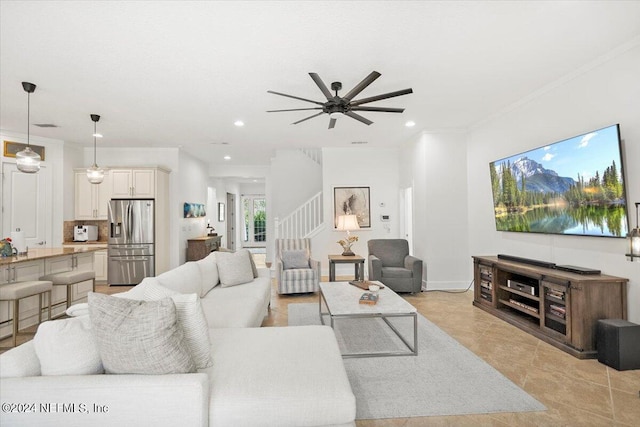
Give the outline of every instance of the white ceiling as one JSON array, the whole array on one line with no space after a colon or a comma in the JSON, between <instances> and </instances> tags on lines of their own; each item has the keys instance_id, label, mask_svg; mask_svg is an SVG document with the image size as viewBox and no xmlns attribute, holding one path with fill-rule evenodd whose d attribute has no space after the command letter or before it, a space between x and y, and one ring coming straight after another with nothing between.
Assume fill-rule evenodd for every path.
<instances>
[{"instance_id":1,"label":"white ceiling","mask_svg":"<svg viewBox=\"0 0 640 427\"><path fill-rule=\"evenodd\" d=\"M354 141L368 141L368 146L393 147L422 130L465 129L505 109L512 104L640 35L640 1L473 1L442 2L360 1L208 2L7 1L0 1L0 128L26 134L26 96L20 83L27 80L39 86L31 97L31 123L54 123L58 128L31 127L31 134L91 146L93 126L89 113L101 114L98 130L106 136L98 144L104 147L180 147L214 164L224 163L221 156L229 154L236 165L266 164L274 149L297 147L348 147ZM361 113L374 122L370 127L346 117L339 120L334 130L327 130L329 118L325 115L294 126L290 124L314 112L265 113L266 109L303 108L314 105L266 93L271 90L320 101L324 97L307 73L317 72L328 87L333 80L343 82L342 96L374 69L383 75L358 96L365 97L411 87L415 93L367 105L407 108L403 114ZM247 124L240 129L232 124L238 118ZM403 126L408 119L417 122L413 129Z\"/></svg>"}]
</instances>

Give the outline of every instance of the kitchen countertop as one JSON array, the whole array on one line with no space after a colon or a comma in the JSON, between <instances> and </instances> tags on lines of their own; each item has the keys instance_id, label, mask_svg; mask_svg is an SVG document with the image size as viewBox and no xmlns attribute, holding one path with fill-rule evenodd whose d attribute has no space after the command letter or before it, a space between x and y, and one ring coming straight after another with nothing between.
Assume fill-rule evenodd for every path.
<instances>
[{"instance_id":1,"label":"kitchen countertop","mask_svg":"<svg viewBox=\"0 0 640 427\"><path fill-rule=\"evenodd\" d=\"M62 256L71 255L79 253L95 252L104 249L98 246L87 245L82 247L52 248L45 248L29 249L28 253L29 254L9 257L0 257L0 265L6 265L31 261L40 260Z\"/></svg>"},{"instance_id":2,"label":"kitchen countertop","mask_svg":"<svg viewBox=\"0 0 640 427\"><path fill-rule=\"evenodd\" d=\"M109 241L104 240L100 240L98 241L65 241L61 244L66 245L107 245Z\"/></svg>"}]
</instances>

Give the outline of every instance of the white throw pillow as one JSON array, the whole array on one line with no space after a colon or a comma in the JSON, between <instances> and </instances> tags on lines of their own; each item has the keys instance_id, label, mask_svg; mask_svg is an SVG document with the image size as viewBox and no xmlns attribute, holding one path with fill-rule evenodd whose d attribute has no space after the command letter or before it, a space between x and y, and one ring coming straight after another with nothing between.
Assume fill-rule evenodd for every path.
<instances>
[{"instance_id":1,"label":"white throw pillow","mask_svg":"<svg viewBox=\"0 0 640 427\"><path fill-rule=\"evenodd\" d=\"M175 304L169 297L158 301L139 301L88 292L89 314L103 364L106 372L112 374L142 374L155 375L196 372L196 368L183 336L182 330L178 325Z\"/></svg>"},{"instance_id":2,"label":"white throw pillow","mask_svg":"<svg viewBox=\"0 0 640 427\"><path fill-rule=\"evenodd\" d=\"M72 305L65 312L69 317L73 317L88 316L88 304L86 303L80 303Z\"/></svg>"},{"instance_id":3,"label":"white throw pillow","mask_svg":"<svg viewBox=\"0 0 640 427\"><path fill-rule=\"evenodd\" d=\"M25 343L0 354L0 378L27 377L40 376L41 372L40 363L34 347L34 341L30 340Z\"/></svg>"},{"instance_id":4,"label":"white throw pillow","mask_svg":"<svg viewBox=\"0 0 640 427\"><path fill-rule=\"evenodd\" d=\"M39 326L34 338L35 350L40 362L42 376L53 375L80 375L103 374L104 370L95 337L91 329L91 323L87 315L82 317L43 322Z\"/></svg>"},{"instance_id":5,"label":"white throw pillow","mask_svg":"<svg viewBox=\"0 0 640 427\"><path fill-rule=\"evenodd\" d=\"M152 284L145 288L144 299L148 301L154 301L169 297L172 299L175 305L178 325L183 331L184 338L191 354L192 358L198 369L204 368L212 366L211 352L211 347L208 334L208 326L200 302L200 297L196 294L181 294L172 290L156 284Z\"/></svg>"},{"instance_id":6,"label":"white throw pillow","mask_svg":"<svg viewBox=\"0 0 640 427\"><path fill-rule=\"evenodd\" d=\"M200 296L203 297L212 289L219 284L219 275L216 260L215 252L202 259L195 262L200 269L200 272L202 277L201 281L202 285Z\"/></svg>"},{"instance_id":7,"label":"white throw pillow","mask_svg":"<svg viewBox=\"0 0 640 427\"><path fill-rule=\"evenodd\" d=\"M234 253L230 252L219 252L216 256L221 286L226 287L249 283L254 280L254 275L251 263L251 256L250 252L246 250L242 250Z\"/></svg>"}]
</instances>

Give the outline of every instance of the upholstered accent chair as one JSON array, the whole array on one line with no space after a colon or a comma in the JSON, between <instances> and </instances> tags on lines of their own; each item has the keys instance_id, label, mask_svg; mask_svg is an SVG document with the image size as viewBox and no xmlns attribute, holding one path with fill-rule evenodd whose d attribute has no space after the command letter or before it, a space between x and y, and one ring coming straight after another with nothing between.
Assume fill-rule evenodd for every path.
<instances>
[{"instance_id":1,"label":"upholstered accent chair","mask_svg":"<svg viewBox=\"0 0 640 427\"><path fill-rule=\"evenodd\" d=\"M413 256L409 255L409 246L407 240L403 239L373 239L368 241L368 270L369 280L376 280L381 282L386 286L397 292L409 292L413 293L421 291L423 262L419 259Z\"/></svg>"},{"instance_id":2,"label":"upholstered accent chair","mask_svg":"<svg viewBox=\"0 0 640 427\"><path fill-rule=\"evenodd\" d=\"M276 239L275 267L276 271L277 291L280 294L287 294L317 292L319 288L319 283L321 275L320 262L315 260L311 259L311 243L309 238L303 238L299 239Z\"/></svg>"}]
</instances>

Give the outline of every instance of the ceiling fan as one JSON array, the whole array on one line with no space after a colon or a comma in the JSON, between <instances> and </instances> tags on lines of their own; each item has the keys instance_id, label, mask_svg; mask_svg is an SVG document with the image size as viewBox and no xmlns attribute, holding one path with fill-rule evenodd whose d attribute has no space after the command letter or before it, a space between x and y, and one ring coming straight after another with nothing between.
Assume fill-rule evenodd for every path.
<instances>
[{"instance_id":1,"label":"ceiling fan","mask_svg":"<svg viewBox=\"0 0 640 427\"><path fill-rule=\"evenodd\" d=\"M328 100L325 102L320 102L269 90L266 92L278 95L313 103L319 107L275 110L269 110L266 112L281 112L311 110L322 110L321 112L297 121L291 124L297 124L323 114L330 114L329 130L334 128L339 115L345 115L368 125L374 123L354 111L361 111L403 113L404 108L371 107L361 105L368 103L385 99L409 94L413 92L411 88L356 100L354 98L381 75L380 73L373 71L345 95L340 97L337 92L343 88L341 82L335 82L331 83L331 89L335 92L335 96L331 93L317 73L309 73L310 76Z\"/></svg>"}]
</instances>

